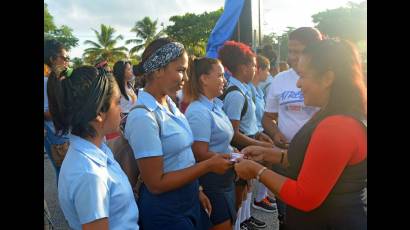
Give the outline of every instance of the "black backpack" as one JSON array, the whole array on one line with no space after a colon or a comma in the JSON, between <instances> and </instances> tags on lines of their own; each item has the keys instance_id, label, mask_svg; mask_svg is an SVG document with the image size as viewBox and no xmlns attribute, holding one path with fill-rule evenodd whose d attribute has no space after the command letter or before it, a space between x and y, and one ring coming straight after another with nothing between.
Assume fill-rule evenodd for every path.
<instances>
[{"instance_id":1,"label":"black backpack","mask_svg":"<svg viewBox=\"0 0 410 230\"><path fill-rule=\"evenodd\" d=\"M224 92L221 96L217 97L223 101L224 101L225 98L227 94L233 91L239 91L241 95L245 98L245 102L241 112L241 120L247 111L248 105L247 97L243 93L236 85L233 85L228 87L224 90Z\"/></svg>"}]
</instances>

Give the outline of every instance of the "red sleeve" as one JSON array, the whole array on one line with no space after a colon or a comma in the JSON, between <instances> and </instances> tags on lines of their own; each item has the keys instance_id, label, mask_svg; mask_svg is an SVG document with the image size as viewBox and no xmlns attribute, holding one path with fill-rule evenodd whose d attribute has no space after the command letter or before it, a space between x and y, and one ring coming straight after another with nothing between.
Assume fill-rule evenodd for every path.
<instances>
[{"instance_id":1,"label":"red sleeve","mask_svg":"<svg viewBox=\"0 0 410 230\"><path fill-rule=\"evenodd\" d=\"M284 183L279 194L282 200L291 206L304 211L310 211L320 206L336 183L344 168L350 164L355 164L363 160L367 155L367 141L366 132L360 123L351 117L343 116L332 116L323 120L317 127L311 137L300 173L296 181L288 178Z\"/></svg>"}]
</instances>

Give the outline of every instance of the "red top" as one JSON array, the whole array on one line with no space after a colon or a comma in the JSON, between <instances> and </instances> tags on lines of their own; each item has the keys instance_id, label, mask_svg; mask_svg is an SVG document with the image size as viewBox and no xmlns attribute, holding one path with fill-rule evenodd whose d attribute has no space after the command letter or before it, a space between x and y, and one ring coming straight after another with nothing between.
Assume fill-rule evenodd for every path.
<instances>
[{"instance_id":1,"label":"red top","mask_svg":"<svg viewBox=\"0 0 410 230\"><path fill-rule=\"evenodd\" d=\"M286 179L279 193L281 199L289 205L306 212L310 211L320 206L326 198L347 165L353 165L358 163L367 157L367 135L363 125L356 120L347 116L338 115L326 118L320 123L314 131L306 151L305 158L297 180Z\"/></svg>"}]
</instances>

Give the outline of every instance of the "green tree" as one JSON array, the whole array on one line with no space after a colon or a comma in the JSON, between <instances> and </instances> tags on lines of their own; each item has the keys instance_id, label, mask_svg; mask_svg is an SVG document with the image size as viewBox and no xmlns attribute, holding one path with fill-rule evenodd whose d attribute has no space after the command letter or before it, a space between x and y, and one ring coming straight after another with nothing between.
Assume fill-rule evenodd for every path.
<instances>
[{"instance_id":1,"label":"green tree","mask_svg":"<svg viewBox=\"0 0 410 230\"><path fill-rule=\"evenodd\" d=\"M76 57L71 60L71 61L73 65L73 68L77 68L83 65L84 65L83 60L80 58Z\"/></svg>"},{"instance_id":2,"label":"green tree","mask_svg":"<svg viewBox=\"0 0 410 230\"><path fill-rule=\"evenodd\" d=\"M187 13L181 16L173 16L168 20L174 23L174 24L167 27L165 31L169 36L177 41L183 43L189 53L198 56L205 56L205 49L209 36L217 21L223 11L222 7L218 10L210 12L205 12L201 14L197 15L192 13Z\"/></svg>"},{"instance_id":3,"label":"green tree","mask_svg":"<svg viewBox=\"0 0 410 230\"><path fill-rule=\"evenodd\" d=\"M93 64L98 59L102 58L107 60L111 64L115 63L117 60L127 58L127 53L128 49L124 46L116 47L118 41L123 39L122 35L115 36L114 34L116 31L114 28L101 24L100 32L92 28L97 38L97 42L89 40L85 40L84 44L91 45L92 47L85 49L83 56L86 63Z\"/></svg>"},{"instance_id":4,"label":"green tree","mask_svg":"<svg viewBox=\"0 0 410 230\"><path fill-rule=\"evenodd\" d=\"M290 27L288 26L286 30L280 35L278 35L274 34L274 37L271 39L274 39L273 47L276 54L277 54L278 58L277 62L282 61L287 61L288 53L288 37L290 33L296 29L295 27Z\"/></svg>"},{"instance_id":5,"label":"green tree","mask_svg":"<svg viewBox=\"0 0 410 230\"><path fill-rule=\"evenodd\" d=\"M277 37L276 33L273 32L269 34L263 36L262 41L261 47L265 46L266 45L272 45L277 43Z\"/></svg>"},{"instance_id":6,"label":"green tree","mask_svg":"<svg viewBox=\"0 0 410 230\"><path fill-rule=\"evenodd\" d=\"M44 32L46 33L52 31L56 29L56 27L53 21L53 16L49 13L48 8L48 6L45 2L44 4Z\"/></svg>"},{"instance_id":7,"label":"green tree","mask_svg":"<svg viewBox=\"0 0 410 230\"><path fill-rule=\"evenodd\" d=\"M315 27L319 29L323 33L331 37L337 37L349 40L355 43L367 39L366 29L367 25L367 1L362 1L364 2L358 3L349 2L347 7L341 7L334 9L323 11L316 14L312 16Z\"/></svg>"},{"instance_id":8,"label":"green tree","mask_svg":"<svg viewBox=\"0 0 410 230\"><path fill-rule=\"evenodd\" d=\"M44 39L55 39L61 42L65 45L66 49L69 50L72 48L77 46L79 40L73 34L73 30L69 27L65 25L62 25L61 27L44 34Z\"/></svg>"},{"instance_id":9,"label":"green tree","mask_svg":"<svg viewBox=\"0 0 410 230\"><path fill-rule=\"evenodd\" d=\"M55 39L63 43L67 50L69 50L72 48L77 46L79 40L73 34L73 30L69 27L65 25L63 25L59 28L54 24L53 17L49 12L47 6L48 5L44 3L44 39L46 40L51 39Z\"/></svg>"},{"instance_id":10,"label":"green tree","mask_svg":"<svg viewBox=\"0 0 410 230\"><path fill-rule=\"evenodd\" d=\"M136 43L136 46L132 47L129 52L130 56L132 56L137 52L144 48L150 43L154 40L161 37L165 35L165 34L162 29L158 32L157 33L158 28L157 27L158 20L152 21L150 17L145 17L141 20L136 22L134 26L131 30L131 32L135 32L136 34L136 38L127 40L125 43L126 44Z\"/></svg>"}]
</instances>

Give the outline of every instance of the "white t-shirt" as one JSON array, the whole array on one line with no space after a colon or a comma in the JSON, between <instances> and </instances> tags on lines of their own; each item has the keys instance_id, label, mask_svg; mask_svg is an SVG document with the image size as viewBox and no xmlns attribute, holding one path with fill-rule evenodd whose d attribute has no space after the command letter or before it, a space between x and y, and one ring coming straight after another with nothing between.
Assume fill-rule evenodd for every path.
<instances>
[{"instance_id":1,"label":"white t-shirt","mask_svg":"<svg viewBox=\"0 0 410 230\"><path fill-rule=\"evenodd\" d=\"M137 99L136 95L133 90L132 88L126 87L125 89L127 93L128 97L129 100L126 100L121 94L120 101L120 106L123 114L124 113L129 113L130 110L136 105Z\"/></svg>"},{"instance_id":2,"label":"white t-shirt","mask_svg":"<svg viewBox=\"0 0 410 230\"><path fill-rule=\"evenodd\" d=\"M318 109L317 107L305 106L303 94L299 88L297 88L296 84L299 77L293 69L289 69L276 75L269 88L266 103L265 112L274 113L278 113L278 127L287 139L290 142L294 136L299 130L312 116Z\"/></svg>"}]
</instances>

